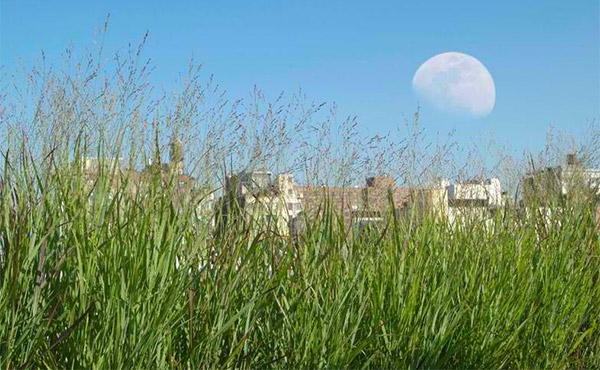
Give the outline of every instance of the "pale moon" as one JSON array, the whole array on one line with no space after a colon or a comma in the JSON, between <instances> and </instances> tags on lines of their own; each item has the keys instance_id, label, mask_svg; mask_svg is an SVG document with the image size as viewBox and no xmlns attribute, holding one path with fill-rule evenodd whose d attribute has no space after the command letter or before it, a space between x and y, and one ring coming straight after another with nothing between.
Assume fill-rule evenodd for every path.
<instances>
[{"instance_id":1,"label":"pale moon","mask_svg":"<svg viewBox=\"0 0 600 370\"><path fill-rule=\"evenodd\" d=\"M413 78L412 85L416 95L426 103L431 105L441 112L480 118L489 114L495 106L495 85L491 75L484 65L474 57L459 52L446 52L435 56L424 62L418 69Z\"/></svg>"}]
</instances>

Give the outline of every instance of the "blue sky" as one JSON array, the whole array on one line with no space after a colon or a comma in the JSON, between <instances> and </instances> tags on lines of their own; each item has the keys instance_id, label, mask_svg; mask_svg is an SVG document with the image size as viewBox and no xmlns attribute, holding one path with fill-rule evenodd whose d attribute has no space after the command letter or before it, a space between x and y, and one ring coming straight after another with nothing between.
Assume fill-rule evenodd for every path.
<instances>
[{"instance_id":1,"label":"blue sky","mask_svg":"<svg viewBox=\"0 0 600 370\"><path fill-rule=\"evenodd\" d=\"M246 97L256 83L270 97L275 97L282 91L293 92L300 86L315 101L337 102L341 114L358 116L361 129L366 134L393 130L416 109L418 102L411 88L412 77L421 63L440 52L456 51L472 55L481 61L493 76L496 87L496 107L489 116L479 119L469 119L447 116L424 106L420 115L429 138L455 130L455 137L462 145L487 133L517 149L539 150L543 146L546 131L552 125L557 129L579 131L590 120L600 118L600 45L599 4L598 0L562 1L327 1L218 1L209 2L163 1L104 1L100 2L3 0L0 6L0 62L9 72L17 67L19 59L26 65L39 56L42 49L51 60L56 60L70 42L81 48L91 45L95 31L102 26L107 13L111 12L111 26L106 42L108 49L114 51L130 42L137 44L147 29L151 33L145 52L155 66L154 83L169 88L185 68L191 56L203 62L207 73L212 73L231 98Z\"/></svg>"}]
</instances>

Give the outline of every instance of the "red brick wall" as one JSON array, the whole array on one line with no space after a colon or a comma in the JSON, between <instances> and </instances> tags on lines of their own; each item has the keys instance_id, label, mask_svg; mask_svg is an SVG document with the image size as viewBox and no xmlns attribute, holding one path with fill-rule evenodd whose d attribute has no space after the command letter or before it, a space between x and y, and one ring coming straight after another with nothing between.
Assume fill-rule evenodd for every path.
<instances>
[{"instance_id":1,"label":"red brick wall","mask_svg":"<svg viewBox=\"0 0 600 370\"><path fill-rule=\"evenodd\" d=\"M325 199L329 199L336 210L348 218L353 213L359 211L372 211L384 213L388 210L389 204L389 187L297 187L296 191L303 195L301 199L303 210L309 214L313 214L324 203ZM408 188L402 187L391 188L395 209L402 209L406 207L410 199L410 193Z\"/></svg>"}]
</instances>

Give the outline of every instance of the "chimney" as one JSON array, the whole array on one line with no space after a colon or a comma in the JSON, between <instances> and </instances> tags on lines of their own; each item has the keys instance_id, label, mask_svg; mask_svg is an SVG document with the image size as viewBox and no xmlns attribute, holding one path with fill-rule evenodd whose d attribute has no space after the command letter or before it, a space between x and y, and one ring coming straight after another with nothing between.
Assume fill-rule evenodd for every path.
<instances>
[{"instance_id":1,"label":"chimney","mask_svg":"<svg viewBox=\"0 0 600 370\"><path fill-rule=\"evenodd\" d=\"M567 165L572 166L578 166L579 164L577 157L578 156L574 153L569 153L571 154L567 154Z\"/></svg>"},{"instance_id":2,"label":"chimney","mask_svg":"<svg viewBox=\"0 0 600 370\"><path fill-rule=\"evenodd\" d=\"M175 170L179 174L183 174L183 159L184 161L183 144L177 139L173 139L170 144L170 160L171 164Z\"/></svg>"},{"instance_id":3,"label":"chimney","mask_svg":"<svg viewBox=\"0 0 600 370\"><path fill-rule=\"evenodd\" d=\"M370 177L366 179L366 183L367 187L386 188L393 188L395 187L395 183L394 179L386 175L375 175L377 176Z\"/></svg>"}]
</instances>

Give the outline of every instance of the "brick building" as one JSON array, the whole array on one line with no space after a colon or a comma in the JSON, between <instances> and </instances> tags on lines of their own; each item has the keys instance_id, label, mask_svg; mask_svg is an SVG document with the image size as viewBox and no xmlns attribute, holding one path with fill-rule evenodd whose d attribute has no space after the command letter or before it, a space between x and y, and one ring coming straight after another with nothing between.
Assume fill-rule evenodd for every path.
<instances>
[{"instance_id":1,"label":"brick building","mask_svg":"<svg viewBox=\"0 0 600 370\"><path fill-rule=\"evenodd\" d=\"M364 187L316 187L300 186L296 187L302 206L308 217L313 217L321 210L327 200L333 209L343 216L347 224L356 224L360 225L382 221L391 209L393 203L394 211L399 212L406 208L410 200L410 190L406 187L398 187L391 177L379 175L367 179Z\"/></svg>"}]
</instances>

